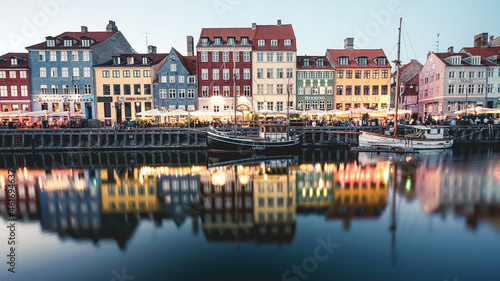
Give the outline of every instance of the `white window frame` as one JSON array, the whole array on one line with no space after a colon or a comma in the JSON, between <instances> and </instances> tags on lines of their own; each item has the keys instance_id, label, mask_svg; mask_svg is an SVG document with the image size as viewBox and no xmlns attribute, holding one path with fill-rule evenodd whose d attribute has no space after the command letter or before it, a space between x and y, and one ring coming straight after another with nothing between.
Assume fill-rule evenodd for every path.
<instances>
[{"instance_id":1,"label":"white window frame","mask_svg":"<svg viewBox=\"0 0 500 281\"><path fill-rule=\"evenodd\" d=\"M57 55L56 51L50 51L49 54L49 61L57 61Z\"/></svg>"},{"instance_id":2,"label":"white window frame","mask_svg":"<svg viewBox=\"0 0 500 281\"><path fill-rule=\"evenodd\" d=\"M90 67L84 67L83 70L84 74L83 77L87 77L85 78L91 77L91 72Z\"/></svg>"},{"instance_id":3,"label":"white window frame","mask_svg":"<svg viewBox=\"0 0 500 281\"><path fill-rule=\"evenodd\" d=\"M260 47L265 46L265 40L260 39L262 40L258 40L258 46Z\"/></svg>"},{"instance_id":4,"label":"white window frame","mask_svg":"<svg viewBox=\"0 0 500 281\"><path fill-rule=\"evenodd\" d=\"M50 77L58 77L58 74L57 67L51 67L50 70Z\"/></svg>"},{"instance_id":5,"label":"white window frame","mask_svg":"<svg viewBox=\"0 0 500 281\"><path fill-rule=\"evenodd\" d=\"M291 41L293 40L289 39L285 39L284 42L284 46L291 46Z\"/></svg>"},{"instance_id":6,"label":"white window frame","mask_svg":"<svg viewBox=\"0 0 500 281\"><path fill-rule=\"evenodd\" d=\"M60 58L61 61L67 61L68 59L67 51L61 51Z\"/></svg>"},{"instance_id":7,"label":"white window frame","mask_svg":"<svg viewBox=\"0 0 500 281\"><path fill-rule=\"evenodd\" d=\"M83 51L82 54L83 58L81 59L84 61L90 61L90 52L88 51Z\"/></svg>"},{"instance_id":8,"label":"white window frame","mask_svg":"<svg viewBox=\"0 0 500 281\"><path fill-rule=\"evenodd\" d=\"M72 57L71 61L79 61L78 52L79 51L71 51L71 59Z\"/></svg>"},{"instance_id":9,"label":"white window frame","mask_svg":"<svg viewBox=\"0 0 500 281\"><path fill-rule=\"evenodd\" d=\"M40 74L40 78L46 78L47 76L46 67L40 67L39 70Z\"/></svg>"}]
</instances>

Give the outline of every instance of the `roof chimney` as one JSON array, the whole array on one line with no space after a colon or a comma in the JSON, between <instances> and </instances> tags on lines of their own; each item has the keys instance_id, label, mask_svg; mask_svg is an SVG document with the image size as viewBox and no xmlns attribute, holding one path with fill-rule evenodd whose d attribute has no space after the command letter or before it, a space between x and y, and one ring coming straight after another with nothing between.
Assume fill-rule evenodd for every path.
<instances>
[{"instance_id":1,"label":"roof chimney","mask_svg":"<svg viewBox=\"0 0 500 281\"><path fill-rule=\"evenodd\" d=\"M477 48L479 47L484 48L488 46L488 33L481 33L479 34L474 36L474 47Z\"/></svg>"},{"instance_id":2,"label":"roof chimney","mask_svg":"<svg viewBox=\"0 0 500 281\"><path fill-rule=\"evenodd\" d=\"M149 45L148 48L148 53L151 54L156 54L157 52L157 47L152 45Z\"/></svg>"},{"instance_id":3,"label":"roof chimney","mask_svg":"<svg viewBox=\"0 0 500 281\"><path fill-rule=\"evenodd\" d=\"M88 28L85 26L81 26L81 32L84 33L88 32Z\"/></svg>"},{"instance_id":4,"label":"roof chimney","mask_svg":"<svg viewBox=\"0 0 500 281\"><path fill-rule=\"evenodd\" d=\"M193 36L187 36L187 56L194 56L194 41Z\"/></svg>"},{"instance_id":5,"label":"roof chimney","mask_svg":"<svg viewBox=\"0 0 500 281\"><path fill-rule=\"evenodd\" d=\"M354 38L346 38L344 41L344 48L347 50L353 50L354 48Z\"/></svg>"},{"instance_id":6,"label":"roof chimney","mask_svg":"<svg viewBox=\"0 0 500 281\"><path fill-rule=\"evenodd\" d=\"M116 26L114 21L110 20L109 21L109 22L107 26L106 27L106 32L113 32L118 31L118 30L117 26Z\"/></svg>"},{"instance_id":7,"label":"roof chimney","mask_svg":"<svg viewBox=\"0 0 500 281\"><path fill-rule=\"evenodd\" d=\"M454 53L454 49L453 46L449 46L451 47L448 47L448 52L449 54L453 54Z\"/></svg>"},{"instance_id":8,"label":"roof chimney","mask_svg":"<svg viewBox=\"0 0 500 281\"><path fill-rule=\"evenodd\" d=\"M278 19L277 21L277 25L280 26L281 26L281 19Z\"/></svg>"},{"instance_id":9,"label":"roof chimney","mask_svg":"<svg viewBox=\"0 0 500 281\"><path fill-rule=\"evenodd\" d=\"M427 55L427 60L431 54L431 51L429 51Z\"/></svg>"},{"instance_id":10,"label":"roof chimney","mask_svg":"<svg viewBox=\"0 0 500 281\"><path fill-rule=\"evenodd\" d=\"M252 29L255 30L256 28L256 23L252 23Z\"/></svg>"}]
</instances>

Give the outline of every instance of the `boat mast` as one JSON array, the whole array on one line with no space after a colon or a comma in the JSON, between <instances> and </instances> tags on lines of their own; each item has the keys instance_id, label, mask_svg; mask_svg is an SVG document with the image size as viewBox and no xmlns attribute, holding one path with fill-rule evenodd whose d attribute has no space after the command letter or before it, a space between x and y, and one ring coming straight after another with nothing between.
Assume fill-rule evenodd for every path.
<instances>
[{"instance_id":1,"label":"boat mast","mask_svg":"<svg viewBox=\"0 0 500 281\"><path fill-rule=\"evenodd\" d=\"M399 100L400 84L399 86L400 80L400 63L401 65L400 56L401 35L402 16L401 18L400 16L400 25L398 30L399 32L398 39L398 43L397 60L395 61L396 65L396 81L395 102L395 110L394 135L397 135L398 114Z\"/></svg>"},{"instance_id":2,"label":"boat mast","mask_svg":"<svg viewBox=\"0 0 500 281\"><path fill-rule=\"evenodd\" d=\"M289 107L290 101L289 103L290 96L289 83L289 79L287 79L287 83L286 87L287 93L287 98L286 109L287 107L286 121L285 123L287 127L286 130L287 135L286 139L288 142L289 138L289 124L290 126L289 119Z\"/></svg>"},{"instance_id":3,"label":"boat mast","mask_svg":"<svg viewBox=\"0 0 500 281\"><path fill-rule=\"evenodd\" d=\"M235 58L236 54L235 48L234 47L233 54L233 86L234 104L234 128L236 128L237 116L237 102L236 85L236 78L237 78L235 70L236 66L236 62Z\"/></svg>"}]
</instances>

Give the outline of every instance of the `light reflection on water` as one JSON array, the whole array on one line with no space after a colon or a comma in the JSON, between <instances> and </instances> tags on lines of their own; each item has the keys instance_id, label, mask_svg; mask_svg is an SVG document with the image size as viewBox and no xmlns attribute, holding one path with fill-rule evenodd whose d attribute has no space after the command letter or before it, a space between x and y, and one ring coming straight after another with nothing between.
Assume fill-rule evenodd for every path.
<instances>
[{"instance_id":1,"label":"light reflection on water","mask_svg":"<svg viewBox=\"0 0 500 281\"><path fill-rule=\"evenodd\" d=\"M16 169L16 187L20 241L25 238L32 249L20 248L18 275L31 280L37 271L50 280L110 280L126 266L126 272L138 280L159 280L168 275L171 280L307 280L454 280L486 280L500 276L500 272L492 263L500 257L500 159L498 150L484 149L479 151L459 150L434 151L411 155L362 153L354 154L344 151L305 151L304 155L249 159L227 159L202 152L152 152L67 154L60 157L49 155L35 157L28 155L4 156L3 163L15 162L27 165ZM325 262L308 260L320 240L329 238L340 246ZM3 218L2 229L7 224L6 169L0 171L0 211ZM47 261L70 266L59 271L46 271ZM92 259L75 266L70 262L83 254L92 255ZM48 260L40 259L48 245L55 250ZM82 274L76 273L96 266L100 269ZM303 272L290 271L293 265L302 266ZM478 271L473 267L480 264L486 269ZM426 269L416 271L415 263Z\"/></svg>"}]
</instances>

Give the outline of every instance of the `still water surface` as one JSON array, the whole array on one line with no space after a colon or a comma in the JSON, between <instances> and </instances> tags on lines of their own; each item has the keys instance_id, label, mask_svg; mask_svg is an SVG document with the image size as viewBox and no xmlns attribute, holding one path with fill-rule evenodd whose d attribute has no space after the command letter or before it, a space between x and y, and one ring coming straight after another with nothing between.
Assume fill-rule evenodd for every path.
<instances>
[{"instance_id":1,"label":"still water surface","mask_svg":"<svg viewBox=\"0 0 500 281\"><path fill-rule=\"evenodd\" d=\"M5 155L1 156L0 224L1 280L294 280L500 280L500 151L494 147L427 152L413 155L396 155L361 153L352 154L343 150L325 150L305 151L300 155L266 159L231 160L201 152L133 152ZM7 226L10 222L5 193L8 168L16 164L17 222L16 274L7 271Z\"/></svg>"}]
</instances>

